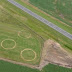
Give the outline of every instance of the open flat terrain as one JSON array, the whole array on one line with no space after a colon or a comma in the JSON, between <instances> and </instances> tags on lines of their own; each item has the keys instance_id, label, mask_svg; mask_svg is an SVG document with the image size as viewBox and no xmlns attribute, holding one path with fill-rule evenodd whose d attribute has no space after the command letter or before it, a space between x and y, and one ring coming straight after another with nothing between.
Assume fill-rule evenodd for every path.
<instances>
[{"instance_id":1,"label":"open flat terrain","mask_svg":"<svg viewBox=\"0 0 72 72\"><path fill-rule=\"evenodd\" d=\"M68 25L69 22L66 20L65 21L64 22L62 18L61 19L60 18L57 18L54 16L53 15L57 15L57 13L56 12L53 15L50 14L45 12L44 10L41 9L42 7L40 7L41 6L41 3L44 3L42 6L46 5L47 6L49 7L50 6L52 9L54 6L50 6L50 5L49 6L47 5L47 0L38 0L38 1L34 0L31 1L31 0L14 0L16 1L25 7L36 13L37 14L48 20L48 21L52 22L52 23L72 34L72 27ZM53 4L53 3L51 3L51 2L53 2L54 0L52 0L50 2L48 2L50 4L50 3ZM68 23L66 23L65 21L67 21ZM40 5L38 4L37 3L40 3ZM62 8L62 10L65 10ZM68 9L66 8L67 11ZM51 11L50 13L53 12ZM37 5L39 5L39 7ZM70 25L71 25L71 22ZM39 1L41 1L39 2ZM43 1L45 1L43 2ZM40 3L40 2L42 2ZM36 5L35 4L36 3ZM59 15L58 16L59 17ZM35 1L36 1L36 2ZM66 1L67 2L67 1ZM35 3L34 2L35 2ZM45 3L46 3L46 4ZM69 4L68 4L69 5ZM60 6L61 7L61 6ZM39 8L40 7L40 8ZM47 7L46 7L47 8ZM70 11L70 10L69 10ZM49 11L48 11L49 12ZM53 11L54 12L54 11Z\"/></svg>"},{"instance_id":2,"label":"open flat terrain","mask_svg":"<svg viewBox=\"0 0 72 72\"><path fill-rule=\"evenodd\" d=\"M13 0L8 0L9 2L22 10L32 16L40 21L45 24L57 31L62 34L68 38L72 40L72 34L71 34L64 30L52 23L40 16L33 12L27 8L21 5L15 1Z\"/></svg>"},{"instance_id":3,"label":"open flat terrain","mask_svg":"<svg viewBox=\"0 0 72 72\"><path fill-rule=\"evenodd\" d=\"M1 3L3 2L0 3L3 5L0 5L0 57L3 58L4 58L16 61L28 63L33 64L38 64L40 60L40 58L42 46L43 39L40 37L35 33L25 26L14 17L18 17L19 18L20 16L16 14L12 13L9 12L11 11L7 9L7 6L3 7L5 6ZM26 22L27 18L26 17L22 17L22 15L20 19L24 19Z\"/></svg>"},{"instance_id":4,"label":"open flat terrain","mask_svg":"<svg viewBox=\"0 0 72 72\"><path fill-rule=\"evenodd\" d=\"M21 72L19 71L24 72L24 71L27 72L53 72L55 70L56 70L55 72L71 72L72 70L72 69L66 68L54 65L52 64L56 63L54 61L53 59L57 60L57 62L59 58L60 60L60 61L57 65L59 65L60 62L62 63L62 61L65 61L66 64L68 64L72 63L69 53L71 54L72 50L72 40L69 39L63 35L59 33L53 29L41 22L25 12L13 5L6 0L1 0L0 3L0 68L1 72L11 72L9 71L16 72ZM31 69L39 66L42 59L43 53L43 49L47 48L46 52L47 51L48 52L45 57L48 61L50 64L42 68L41 71L40 71L36 69ZM64 50L67 50L67 53L60 49L61 48L64 48ZM50 42L49 39L53 42L55 42L49 45ZM56 45L56 43L61 45L60 46ZM52 60L52 55L56 57L53 58ZM46 44L46 42L48 39L48 44ZM52 61L50 62L49 61L49 60ZM63 55L60 54L62 53ZM7 63L10 62L12 63ZM58 47L59 49L57 49ZM56 54L57 52L57 56ZM54 63L52 63L53 61ZM25 67L26 65L27 67ZM30 67L32 68L28 68ZM53 52L50 52L51 51ZM63 52L60 52L61 51ZM66 59L68 60L65 60ZM3 60L5 61L2 61ZM12 64L13 63L15 64Z\"/></svg>"},{"instance_id":5,"label":"open flat terrain","mask_svg":"<svg viewBox=\"0 0 72 72\"><path fill-rule=\"evenodd\" d=\"M18 65L7 62L1 60L0 63L0 71L3 72L54 72L52 71L59 72L72 72L72 69L70 69L58 66L50 64L45 67L40 71L36 69L32 69L28 67Z\"/></svg>"},{"instance_id":6,"label":"open flat terrain","mask_svg":"<svg viewBox=\"0 0 72 72\"><path fill-rule=\"evenodd\" d=\"M70 40L61 34L39 21L38 23L38 20L36 20L35 18L33 19L33 17L31 18L31 21L29 20L25 24L26 25L29 27L34 31L37 32L38 35L40 35L45 40L49 39L50 38L55 40L61 44L63 44L62 46L64 45L66 47L70 49L72 49L72 45L71 45L72 40ZM21 2L21 1L17 0L17 2L27 7L28 5L25 4L24 2ZM68 28L66 26L62 26L62 27L66 27L66 29L68 29L70 32L72 32L72 28ZM35 22L35 23L32 23L32 21ZM29 9L33 7L29 7ZM22 20L22 22L26 22ZM23 12L23 15L24 15L24 12ZM26 16L27 16L27 13ZM33 11L33 9L32 10ZM28 17L30 19L30 18ZM29 22L31 22L29 23ZM61 39L63 39L61 40ZM64 40L62 41L62 40ZM66 43L64 44L64 43ZM68 45L68 44L70 44ZM39 13L40 14L40 13ZM44 14L45 15L45 14ZM30 16L30 15L29 15ZM57 21L56 21L57 22ZM37 23L37 24L36 23ZM64 29L64 28L63 29ZM69 46L70 45L70 46Z\"/></svg>"},{"instance_id":7,"label":"open flat terrain","mask_svg":"<svg viewBox=\"0 0 72 72\"><path fill-rule=\"evenodd\" d=\"M29 2L40 9L49 14L50 14L50 15L55 17L61 21L65 22L66 24L72 27L72 0L28 0L28 2Z\"/></svg>"}]
</instances>

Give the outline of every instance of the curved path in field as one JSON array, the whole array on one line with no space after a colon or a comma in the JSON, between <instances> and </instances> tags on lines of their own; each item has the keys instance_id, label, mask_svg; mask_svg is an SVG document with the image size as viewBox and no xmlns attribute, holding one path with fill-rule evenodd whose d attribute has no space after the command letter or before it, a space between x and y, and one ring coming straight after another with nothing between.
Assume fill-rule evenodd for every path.
<instances>
[{"instance_id":1,"label":"curved path in field","mask_svg":"<svg viewBox=\"0 0 72 72\"><path fill-rule=\"evenodd\" d=\"M11 0L6 0L8 1L12 4L19 8L25 12L29 14L40 21L52 28L62 34L68 38L72 40L72 34L69 33L59 27L52 23L40 16L28 9L16 2L17 1Z\"/></svg>"}]
</instances>

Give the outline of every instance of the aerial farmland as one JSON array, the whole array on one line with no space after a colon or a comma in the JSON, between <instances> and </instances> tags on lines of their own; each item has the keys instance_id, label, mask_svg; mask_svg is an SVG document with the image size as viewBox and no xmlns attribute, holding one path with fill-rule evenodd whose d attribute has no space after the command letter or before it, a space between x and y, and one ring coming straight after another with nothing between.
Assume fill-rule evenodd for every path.
<instances>
[{"instance_id":1,"label":"aerial farmland","mask_svg":"<svg viewBox=\"0 0 72 72\"><path fill-rule=\"evenodd\" d=\"M0 72L72 72L72 8L71 10L72 5L72 1L71 0L67 1L69 0L0 0Z\"/></svg>"}]
</instances>

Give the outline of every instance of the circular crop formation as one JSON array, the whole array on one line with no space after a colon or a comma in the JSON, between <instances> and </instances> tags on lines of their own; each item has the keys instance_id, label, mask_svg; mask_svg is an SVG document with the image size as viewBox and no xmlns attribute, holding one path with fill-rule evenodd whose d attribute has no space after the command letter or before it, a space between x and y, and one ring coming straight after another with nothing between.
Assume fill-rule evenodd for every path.
<instances>
[{"instance_id":1,"label":"circular crop formation","mask_svg":"<svg viewBox=\"0 0 72 72\"><path fill-rule=\"evenodd\" d=\"M16 42L12 39L6 39L1 42L1 47L5 49L13 49L16 47ZM12 46L12 44L13 44L13 45ZM7 47L8 45L8 48Z\"/></svg>"},{"instance_id":2,"label":"circular crop formation","mask_svg":"<svg viewBox=\"0 0 72 72\"><path fill-rule=\"evenodd\" d=\"M35 51L31 49L24 49L23 51L22 49L20 56L21 54L21 58L25 61L32 61L36 59L37 55ZM25 55L26 56L28 57L26 59ZM33 59L28 59L31 58ZM24 54L25 56L23 56ZM30 52L32 53L29 53Z\"/></svg>"},{"instance_id":3,"label":"circular crop formation","mask_svg":"<svg viewBox=\"0 0 72 72\"><path fill-rule=\"evenodd\" d=\"M24 32L24 30L22 30L18 32L18 36L20 37L24 37L29 38L31 37L31 34L27 32Z\"/></svg>"},{"instance_id":4,"label":"circular crop formation","mask_svg":"<svg viewBox=\"0 0 72 72\"><path fill-rule=\"evenodd\" d=\"M31 49L27 48L27 49L22 50L20 54L21 58L25 61L32 61L36 59L37 55L35 51ZM9 50L14 49L16 46L16 41L12 39L4 39L1 43L1 47L4 49ZM30 38L31 36L31 34L29 33L27 33L22 30L23 31L19 31L18 34L19 37L23 37ZM24 36L24 34L25 34L25 35ZM30 41L30 43L31 43L31 42Z\"/></svg>"}]
</instances>

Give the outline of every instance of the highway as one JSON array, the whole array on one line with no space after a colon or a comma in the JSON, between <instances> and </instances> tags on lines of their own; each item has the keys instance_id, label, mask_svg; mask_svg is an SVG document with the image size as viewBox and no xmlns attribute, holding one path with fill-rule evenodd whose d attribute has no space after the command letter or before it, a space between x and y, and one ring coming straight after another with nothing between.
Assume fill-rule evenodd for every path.
<instances>
[{"instance_id":1,"label":"highway","mask_svg":"<svg viewBox=\"0 0 72 72\"><path fill-rule=\"evenodd\" d=\"M47 25L57 31L65 36L71 40L72 40L72 34L71 34L64 30L52 23L40 16L30 10L16 2L17 1L11 0L6 0L8 1L12 4L19 8L25 12L29 14L43 23Z\"/></svg>"}]
</instances>

